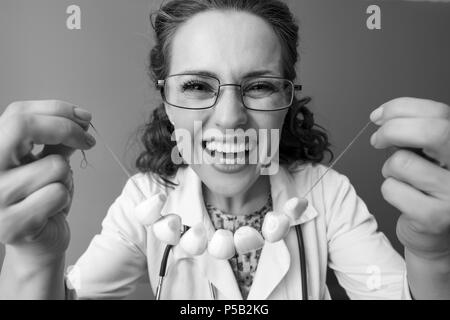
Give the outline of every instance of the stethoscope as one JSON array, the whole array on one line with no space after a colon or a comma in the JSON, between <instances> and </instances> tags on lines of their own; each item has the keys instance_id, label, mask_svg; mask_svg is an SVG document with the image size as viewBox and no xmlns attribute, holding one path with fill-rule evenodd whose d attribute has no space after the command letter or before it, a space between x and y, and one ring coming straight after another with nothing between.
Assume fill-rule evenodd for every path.
<instances>
[{"instance_id":1,"label":"stethoscope","mask_svg":"<svg viewBox=\"0 0 450 320\"><path fill-rule=\"evenodd\" d=\"M302 300L308 300L307 280L306 267L306 258L302 232L300 224L295 226L299 249L299 253L301 278L301 284ZM165 279L166 274L168 258L173 245L167 245L164 252L161 262L160 268L158 286L157 284L155 299L160 300L163 287L164 277ZM216 294L216 290L213 284L209 281L210 294L212 300L216 300L217 296ZM184 226L183 229L183 233L187 231L190 227Z\"/></svg>"}]
</instances>

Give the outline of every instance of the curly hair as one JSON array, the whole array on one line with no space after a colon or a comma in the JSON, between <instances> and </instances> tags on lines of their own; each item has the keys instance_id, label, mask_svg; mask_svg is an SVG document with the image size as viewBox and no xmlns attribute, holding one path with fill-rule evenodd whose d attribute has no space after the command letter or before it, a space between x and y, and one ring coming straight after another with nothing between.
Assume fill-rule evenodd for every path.
<instances>
[{"instance_id":1,"label":"curly hair","mask_svg":"<svg viewBox=\"0 0 450 320\"><path fill-rule=\"evenodd\" d=\"M149 76L155 82L160 79L165 79L168 75L170 60L170 52L172 40L177 29L184 23L196 14L211 10L232 10L248 12L261 18L271 25L279 39L282 47L282 61L284 77L293 81L296 77L295 66L298 60L299 28L292 14L286 4L277 0L172 0L151 15L152 26L155 32L156 42L149 56ZM327 134L323 128L315 123L313 113L305 106L312 100L308 96L299 100L296 97L285 118L280 139L280 163L290 165L300 161L316 163L323 161L326 153L330 154L330 162L333 156ZM187 164L174 164L171 159L171 153L176 144L171 138L174 129L165 111L164 104L162 104L154 110L144 127L141 139L145 149L138 157L136 161L136 166L139 171L155 173L167 184L171 184L168 179L176 174L177 169Z\"/></svg>"}]
</instances>

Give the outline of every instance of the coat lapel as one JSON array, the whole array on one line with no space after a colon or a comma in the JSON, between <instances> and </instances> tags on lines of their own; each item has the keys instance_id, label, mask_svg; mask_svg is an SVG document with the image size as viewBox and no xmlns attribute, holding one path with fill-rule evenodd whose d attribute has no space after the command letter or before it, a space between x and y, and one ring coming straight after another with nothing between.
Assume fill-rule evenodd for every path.
<instances>
[{"instance_id":1,"label":"coat lapel","mask_svg":"<svg viewBox=\"0 0 450 320\"><path fill-rule=\"evenodd\" d=\"M250 300L260 300L267 299L273 291L286 275L291 265L291 255L284 239L274 243L270 243L266 242L262 250L257 269L254 277L253 282L248 298ZM281 165L276 175L270 176L271 191L274 211L281 211L284 205L289 199L300 196L299 188L295 182L292 175ZM296 225L304 223L313 219L317 216L317 212L310 206L308 207L293 224Z\"/></svg>"}]
</instances>

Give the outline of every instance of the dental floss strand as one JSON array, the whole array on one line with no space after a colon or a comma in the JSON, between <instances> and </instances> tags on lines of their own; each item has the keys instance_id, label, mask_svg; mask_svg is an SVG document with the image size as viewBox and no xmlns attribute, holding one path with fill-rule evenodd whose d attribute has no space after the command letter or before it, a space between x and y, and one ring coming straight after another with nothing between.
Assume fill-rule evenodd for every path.
<instances>
[{"instance_id":1,"label":"dental floss strand","mask_svg":"<svg viewBox=\"0 0 450 320\"><path fill-rule=\"evenodd\" d=\"M372 121L370 119L365 125L356 135L350 142L346 147L332 163L318 179L312 186L303 196L302 198L304 198L311 193L318 184L325 176L337 163L343 156L359 138L369 126L370 125Z\"/></svg>"},{"instance_id":2,"label":"dental floss strand","mask_svg":"<svg viewBox=\"0 0 450 320\"><path fill-rule=\"evenodd\" d=\"M122 163L112 149L108 144L103 138L102 136L91 122L90 121L90 125L104 146L111 155L116 163L118 164L121 169L126 175L129 179L134 185L140 193L143 198L144 199L148 199L147 198L144 193L137 184L132 177L130 173Z\"/></svg>"},{"instance_id":3,"label":"dental floss strand","mask_svg":"<svg viewBox=\"0 0 450 320\"><path fill-rule=\"evenodd\" d=\"M345 148L332 163L303 196L302 198L304 198L311 193L314 189L319 183L326 175L340 160L349 150L351 147L360 137L367 129L370 126L371 122L370 119L359 132L355 136ZM129 172L122 163L110 147L103 138L102 136L90 121L90 125L102 143L122 170L131 181L141 194L144 199L146 199L145 195L134 180ZM85 153L83 152L84 157L83 162L87 164Z\"/></svg>"},{"instance_id":4,"label":"dental floss strand","mask_svg":"<svg viewBox=\"0 0 450 320\"><path fill-rule=\"evenodd\" d=\"M89 165L88 161L87 160L86 154L84 150L81 150L81 151L83 158L80 164L80 168L82 169L86 169Z\"/></svg>"}]
</instances>

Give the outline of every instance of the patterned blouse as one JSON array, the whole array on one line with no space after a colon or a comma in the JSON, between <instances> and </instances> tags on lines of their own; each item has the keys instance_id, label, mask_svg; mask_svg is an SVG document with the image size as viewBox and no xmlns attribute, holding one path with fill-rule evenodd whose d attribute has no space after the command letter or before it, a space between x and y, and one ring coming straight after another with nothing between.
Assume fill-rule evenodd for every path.
<instances>
[{"instance_id":1,"label":"patterned blouse","mask_svg":"<svg viewBox=\"0 0 450 320\"><path fill-rule=\"evenodd\" d=\"M206 208L213 224L216 230L219 229L224 229L232 231L234 233L240 226L250 226L261 232L262 224L266 213L272 210L272 199L270 195L267 203L260 209L250 214L239 216L225 213L210 204L206 203ZM233 258L229 259L230 264L234 272L243 297L246 301L250 290L257 267L262 248L243 254L236 254Z\"/></svg>"}]
</instances>

